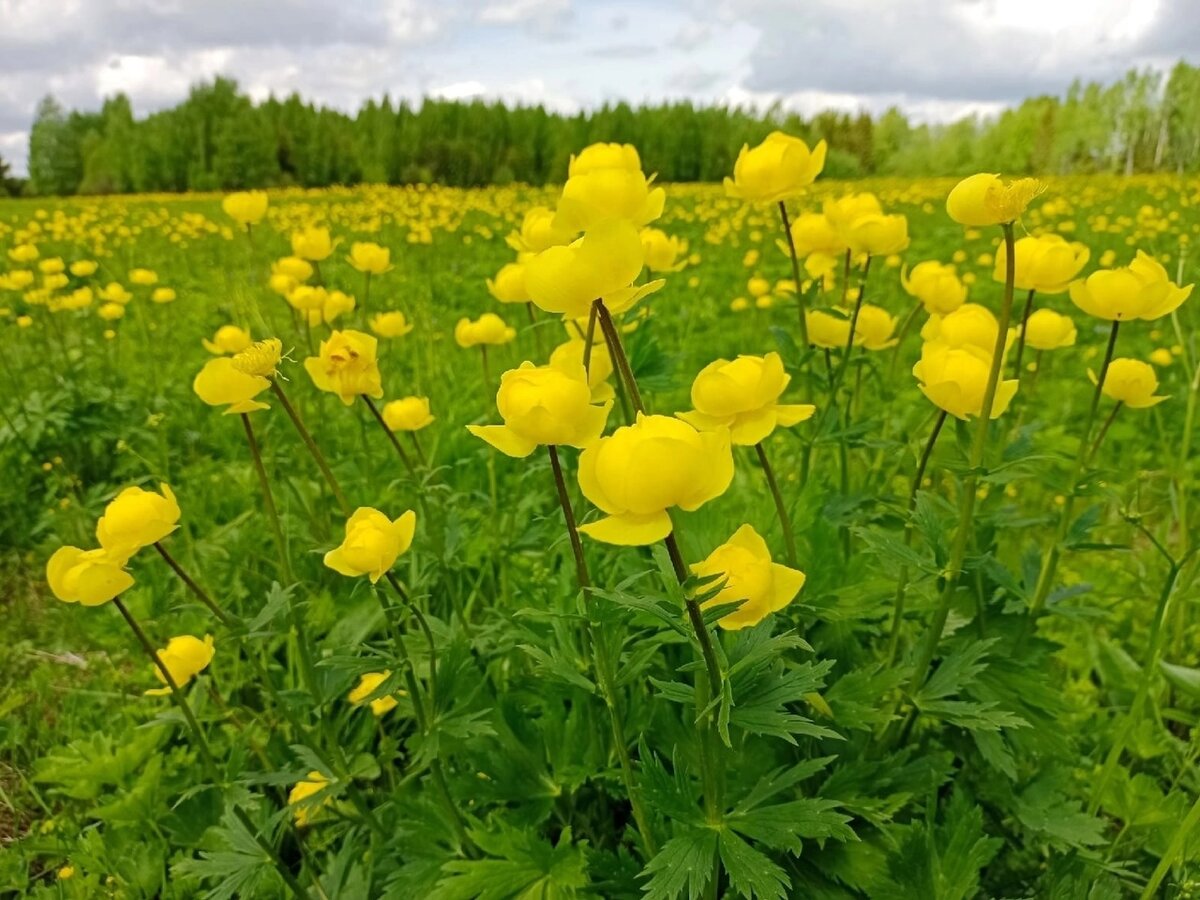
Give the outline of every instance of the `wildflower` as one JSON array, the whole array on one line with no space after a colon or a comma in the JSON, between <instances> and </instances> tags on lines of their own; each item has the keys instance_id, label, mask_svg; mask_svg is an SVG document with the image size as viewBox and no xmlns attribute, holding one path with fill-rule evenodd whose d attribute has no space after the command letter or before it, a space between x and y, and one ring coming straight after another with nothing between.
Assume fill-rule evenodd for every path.
<instances>
[{"instance_id":1,"label":"wildflower","mask_svg":"<svg viewBox=\"0 0 1200 900\"><path fill-rule=\"evenodd\" d=\"M959 278L953 265L928 260L919 263L910 270L904 269L901 274L901 283L906 292L920 301L929 315L947 315L962 306L967 297L967 288Z\"/></svg>"},{"instance_id":2,"label":"wildflower","mask_svg":"<svg viewBox=\"0 0 1200 900\"><path fill-rule=\"evenodd\" d=\"M320 343L318 355L304 359L304 366L318 390L334 393L347 405L351 405L359 394L379 399L383 393L377 358L377 338L355 330L332 331L328 338Z\"/></svg>"},{"instance_id":3,"label":"wildflower","mask_svg":"<svg viewBox=\"0 0 1200 900\"><path fill-rule=\"evenodd\" d=\"M729 431L723 429L701 432L682 420L664 416L639 414L634 425L622 427L585 448L580 456L578 478L583 495L606 514L606 518L581 526L579 530L602 542L623 545L646 545L665 538L672 530L668 509L675 506L691 512L726 491L733 478L733 463Z\"/></svg>"},{"instance_id":4,"label":"wildflower","mask_svg":"<svg viewBox=\"0 0 1200 900\"><path fill-rule=\"evenodd\" d=\"M819 310L805 310L805 317L810 343L819 348L830 349L844 349L850 341L850 323L848 318Z\"/></svg>"},{"instance_id":5,"label":"wildflower","mask_svg":"<svg viewBox=\"0 0 1200 900\"><path fill-rule=\"evenodd\" d=\"M158 277L154 271L143 268L136 268L131 270L128 274L129 279L132 284L140 286L149 286L157 283Z\"/></svg>"},{"instance_id":6,"label":"wildflower","mask_svg":"<svg viewBox=\"0 0 1200 900\"><path fill-rule=\"evenodd\" d=\"M658 218L662 213L665 202L665 192L661 187L651 188L652 183L639 168L630 168L631 157L626 151L589 155L591 148L587 148L573 165L559 200L553 224L554 230L575 233L589 230L601 222L614 219L623 220L636 227L641 227ZM617 166L607 167L604 162L619 162Z\"/></svg>"},{"instance_id":7,"label":"wildflower","mask_svg":"<svg viewBox=\"0 0 1200 900\"><path fill-rule=\"evenodd\" d=\"M237 354L252 345L252 338L248 331L238 326L229 324L222 326L216 331L211 341L203 338L202 343L206 350L215 355Z\"/></svg>"},{"instance_id":8,"label":"wildflower","mask_svg":"<svg viewBox=\"0 0 1200 900\"><path fill-rule=\"evenodd\" d=\"M124 317L125 313L125 308L120 303L109 302L101 305L97 311L97 315L105 321L115 321ZM20 318L17 324L21 324ZM29 319L30 325L33 321ZM27 319L30 317L20 317Z\"/></svg>"},{"instance_id":9,"label":"wildflower","mask_svg":"<svg viewBox=\"0 0 1200 900\"><path fill-rule=\"evenodd\" d=\"M268 408L268 404L253 399L271 385L267 378L245 373L238 368L235 358L222 356L208 361L193 380L193 390L202 401L213 406L227 406L223 414L241 414Z\"/></svg>"},{"instance_id":10,"label":"wildflower","mask_svg":"<svg viewBox=\"0 0 1200 900\"><path fill-rule=\"evenodd\" d=\"M1109 365L1101 390L1104 395L1131 408L1146 408L1158 404L1168 397L1154 395L1159 385L1157 376L1152 366L1144 361L1128 358L1115 358ZM1089 368L1089 376L1094 384L1098 378Z\"/></svg>"},{"instance_id":11,"label":"wildflower","mask_svg":"<svg viewBox=\"0 0 1200 900\"><path fill-rule=\"evenodd\" d=\"M1193 285L1181 287L1171 282L1165 269L1156 259L1138 250L1135 260L1127 267L1099 270L1083 279L1072 282L1069 289L1072 302L1089 315L1112 321L1124 321L1136 319L1154 320L1170 313L1179 307L1190 295Z\"/></svg>"},{"instance_id":12,"label":"wildflower","mask_svg":"<svg viewBox=\"0 0 1200 900\"><path fill-rule=\"evenodd\" d=\"M97 261L87 260L81 260L71 263L69 269L70 273L76 277L88 277L92 275L97 271L98 265Z\"/></svg>"},{"instance_id":13,"label":"wildflower","mask_svg":"<svg viewBox=\"0 0 1200 900\"><path fill-rule=\"evenodd\" d=\"M272 275L281 275L292 279L297 283L306 282L314 273L314 268L310 262L297 256L282 257L272 264Z\"/></svg>"},{"instance_id":14,"label":"wildflower","mask_svg":"<svg viewBox=\"0 0 1200 900\"><path fill-rule=\"evenodd\" d=\"M775 131L752 149L747 145L743 145L735 162L732 178L726 177L724 181L725 192L729 196L752 202L777 202L798 196L813 182L823 169L827 148L825 140L820 140L811 150L803 140Z\"/></svg>"},{"instance_id":15,"label":"wildflower","mask_svg":"<svg viewBox=\"0 0 1200 900\"><path fill-rule=\"evenodd\" d=\"M212 635L205 635L203 640L191 635L182 635L170 638L167 648L157 651L158 658L170 674L177 687L182 687L207 668L215 654ZM158 696L170 694L171 688L158 665L153 665L154 673L158 680L167 686L155 689L149 689L144 692L146 696Z\"/></svg>"},{"instance_id":16,"label":"wildflower","mask_svg":"<svg viewBox=\"0 0 1200 900\"><path fill-rule=\"evenodd\" d=\"M822 254L832 257L840 256L846 249L845 241L825 215L820 213L802 213L791 222L790 230L793 244L799 257L808 257L814 254ZM781 249L786 253L790 253L790 248L781 241Z\"/></svg>"},{"instance_id":17,"label":"wildflower","mask_svg":"<svg viewBox=\"0 0 1200 900\"><path fill-rule=\"evenodd\" d=\"M413 324L408 322L404 313L399 311L388 311L375 314L369 319L369 327L377 336L385 338L395 338L404 336L413 330Z\"/></svg>"},{"instance_id":18,"label":"wildflower","mask_svg":"<svg viewBox=\"0 0 1200 900\"><path fill-rule=\"evenodd\" d=\"M921 336L927 342L935 342L954 348L971 346L991 355L995 349L999 327L998 320L988 308L979 304L967 303L945 316L931 316L921 330Z\"/></svg>"},{"instance_id":19,"label":"wildflower","mask_svg":"<svg viewBox=\"0 0 1200 900\"><path fill-rule=\"evenodd\" d=\"M390 270L390 250L377 244L369 242L354 242L351 247L351 251L347 258L353 268L360 272L373 275L380 275Z\"/></svg>"},{"instance_id":20,"label":"wildflower","mask_svg":"<svg viewBox=\"0 0 1200 900\"><path fill-rule=\"evenodd\" d=\"M306 780L301 781L294 785L288 796L287 805L297 807L294 811L294 816L297 826L303 827L308 825L321 807L329 804L329 798L324 798L319 804L309 800L329 786L330 782L328 778L319 771L313 770L306 775Z\"/></svg>"},{"instance_id":21,"label":"wildflower","mask_svg":"<svg viewBox=\"0 0 1200 900\"><path fill-rule=\"evenodd\" d=\"M257 224L264 218L268 207L268 195L263 191L233 192L222 199L222 210L240 226L247 227Z\"/></svg>"},{"instance_id":22,"label":"wildflower","mask_svg":"<svg viewBox=\"0 0 1200 900\"><path fill-rule=\"evenodd\" d=\"M921 357L912 370L919 383L919 388L934 405L962 420L981 414L992 363L991 353L969 344L957 347L935 342L925 342ZM997 418L1006 410L1017 390L1018 380L1001 380L997 385L990 418Z\"/></svg>"},{"instance_id":23,"label":"wildflower","mask_svg":"<svg viewBox=\"0 0 1200 900\"><path fill-rule=\"evenodd\" d=\"M382 409L382 415L387 426L391 431L410 431L414 432L422 429L434 421L435 417L430 412L429 398L416 396L410 396L388 402Z\"/></svg>"},{"instance_id":24,"label":"wildflower","mask_svg":"<svg viewBox=\"0 0 1200 900\"><path fill-rule=\"evenodd\" d=\"M686 260L679 262L679 257L687 253L687 242L673 236L669 236L660 229L647 227L640 232L646 269L656 272L676 272L682 270L686 264Z\"/></svg>"},{"instance_id":25,"label":"wildflower","mask_svg":"<svg viewBox=\"0 0 1200 900\"><path fill-rule=\"evenodd\" d=\"M894 346L898 341L893 336L896 324L896 318L883 308L873 304L863 304L860 308L855 328L855 344L863 347L869 351L880 351Z\"/></svg>"},{"instance_id":26,"label":"wildflower","mask_svg":"<svg viewBox=\"0 0 1200 900\"><path fill-rule=\"evenodd\" d=\"M704 560L691 566L691 570L696 576L719 579L720 591L704 603L704 607L722 605L741 601L741 605L717 622L725 630L738 630L756 625L773 612L781 610L794 600L807 579L804 572L773 562L766 541L748 524L744 524L726 542L718 547Z\"/></svg>"},{"instance_id":27,"label":"wildflower","mask_svg":"<svg viewBox=\"0 0 1200 900\"><path fill-rule=\"evenodd\" d=\"M584 447L599 438L604 428L612 401L599 405L592 405L592 392L582 365L560 359L558 364L537 367L528 361L502 375L496 401L504 425L466 426L470 432L509 456L526 457L540 445Z\"/></svg>"},{"instance_id":28,"label":"wildflower","mask_svg":"<svg viewBox=\"0 0 1200 900\"><path fill-rule=\"evenodd\" d=\"M778 400L790 381L778 353L771 352L762 357L743 355L732 361L719 359L709 364L696 376L691 389L692 411L678 414L680 418L702 431L728 427L732 443L741 446L751 446L765 440L777 426L790 427L811 417L816 407L809 404L780 404Z\"/></svg>"},{"instance_id":29,"label":"wildflower","mask_svg":"<svg viewBox=\"0 0 1200 900\"><path fill-rule=\"evenodd\" d=\"M515 329L509 326L495 313L485 313L478 319L473 321L465 317L459 320L455 327L454 334L457 344L464 349L479 345L501 345L512 341L516 335Z\"/></svg>"},{"instance_id":30,"label":"wildflower","mask_svg":"<svg viewBox=\"0 0 1200 900\"><path fill-rule=\"evenodd\" d=\"M168 287L159 287L154 290L151 295L152 302L159 304L164 304L172 302L177 298L176 290Z\"/></svg>"},{"instance_id":31,"label":"wildflower","mask_svg":"<svg viewBox=\"0 0 1200 900\"><path fill-rule=\"evenodd\" d=\"M555 226L555 212L545 207L537 206L526 211L520 231L511 233L506 240L508 245L519 252L538 253L550 247L568 243L574 238L574 232ZM640 163L635 167L640 171Z\"/></svg>"},{"instance_id":32,"label":"wildflower","mask_svg":"<svg viewBox=\"0 0 1200 900\"><path fill-rule=\"evenodd\" d=\"M36 246L32 244L26 243L12 247L8 251L8 256L12 261L20 264L31 262L39 257L39 252Z\"/></svg>"},{"instance_id":33,"label":"wildflower","mask_svg":"<svg viewBox=\"0 0 1200 900\"><path fill-rule=\"evenodd\" d=\"M1038 237L1029 236L1018 239L1014 246L1014 287L1019 290L1034 290L1042 294L1059 294L1067 291L1070 284L1090 258L1090 250L1079 242L1068 242L1058 235L1048 234ZM995 257L993 278L1002 283L1006 280L1007 255L1006 244L1000 243Z\"/></svg>"},{"instance_id":34,"label":"wildflower","mask_svg":"<svg viewBox=\"0 0 1200 900\"><path fill-rule=\"evenodd\" d=\"M361 676L357 684L347 695L347 700L351 705L360 706L370 698L391 675L390 669L382 672L365 673ZM394 696L387 695L373 698L369 703L372 713L377 717L381 717L397 706L397 701Z\"/></svg>"},{"instance_id":35,"label":"wildflower","mask_svg":"<svg viewBox=\"0 0 1200 900\"><path fill-rule=\"evenodd\" d=\"M60 601L71 603L79 603L84 606L97 606L109 601L134 585L134 579L124 568L128 559L128 554L115 553L103 548L85 550L72 546L64 546L55 551L47 562L46 577L52 592Z\"/></svg>"},{"instance_id":36,"label":"wildflower","mask_svg":"<svg viewBox=\"0 0 1200 900\"><path fill-rule=\"evenodd\" d=\"M612 312L619 312L630 307L653 288L649 284L635 290L631 286L643 267L644 249L637 229L627 221L614 219L596 226L571 245L552 247L530 259L526 266L525 283L532 302L544 311L573 318L587 317L593 300L603 297Z\"/></svg>"},{"instance_id":37,"label":"wildflower","mask_svg":"<svg viewBox=\"0 0 1200 900\"><path fill-rule=\"evenodd\" d=\"M593 402L601 402L612 399L615 395L614 390L607 380L613 373L613 364L606 343L601 340L593 341L586 370ZM581 338L573 338L555 348L550 356L549 365L557 367L576 366L583 366L586 341Z\"/></svg>"},{"instance_id":38,"label":"wildflower","mask_svg":"<svg viewBox=\"0 0 1200 900\"><path fill-rule=\"evenodd\" d=\"M1018 219L1032 200L1045 189L1044 184L1036 179L1030 178L1017 179L1006 184L996 174L980 173L962 180L951 191L946 202L947 212L953 220L963 225L980 227L984 226L1010 223Z\"/></svg>"},{"instance_id":39,"label":"wildflower","mask_svg":"<svg viewBox=\"0 0 1200 900\"><path fill-rule=\"evenodd\" d=\"M898 214L870 214L859 216L848 222L842 233L847 244L853 253L871 256L894 254L906 249L909 245L908 224L905 216Z\"/></svg>"},{"instance_id":40,"label":"wildflower","mask_svg":"<svg viewBox=\"0 0 1200 900\"><path fill-rule=\"evenodd\" d=\"M324 564L340 574L351 577L367 575L373 584L378 581L410 547L415 533L416 513L410 509L393 521L380 511L369 507L360 507L349 518L345 527L345 537L341 545L325 554Z\"/></svg>"},{"instance_id":41,"label":"wildflower","mask_svg":"<svg viewBox=\"0 0 1200 900\"><path fill-rule=\"evenodd\" d=\"M282 342L277 338L269 338L257 342L236 354L232 358L233 365L236 370L247 375L268 378L274 377L282 357Z\"/></svg>"},{"instance_id":42,"label":"wildflower","mask_svg":"<svg viewBox=\"0 0 1200 900\"><path fill-rule=\"evenodd\" d=\"M291 240L292 249L295 256L308 261L319 262L329 257L333 252L335 244L327 228L314 226L309 226L301 231L293 233Z\"/></svg>"},{"instance_id":43,"label":"wildflower","mask_svg":"<svg viewBox=\"0 0 1200 900\"><path fill-rule=\"evenodd\" d=\"M1039 351L1053 350L1075 344L1077 334L1074 322L1068 317L1048 309L1039 309L1032 313L1024 326L1025 340L1028 345Z\"/></svg>"},{"instance_id":44,"label":"wildflower","mask_svg":"<svg viewBox=\"0 0 1200 900\"><path fill-rule=\"evenodd\" d=\"M135 486L125 488L107 506L96 527L96 535L101 547L115 554L129 556L138 550L161 540L177 529L181 510L170 487L163 482L158 493Z\"/></svg>"},{"instance_id":45,"label":"wildflower","mask_svg":"<svg viewBox=\"0 0 1200 900\"><path fill-rule=\"evenodd\" d=\"M530 297L525 284L525 266L518 262L505 264L497 273L494 279L487 279L486 283L489 293L498 301L502 303L522 303L529 302Z\"/></svg>"}]
</instances>

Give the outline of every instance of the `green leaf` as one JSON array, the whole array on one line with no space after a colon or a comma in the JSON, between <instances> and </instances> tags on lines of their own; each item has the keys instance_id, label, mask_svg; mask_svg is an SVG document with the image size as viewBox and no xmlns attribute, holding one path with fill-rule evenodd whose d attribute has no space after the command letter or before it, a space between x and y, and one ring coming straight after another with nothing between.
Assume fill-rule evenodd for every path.
<instances>
[{"instance_id":1,"label":"green leaf","mask_svg":"<svg viewBox=\"0 0 1200 900\"><path fill-rule=\"evenodd\" d=\"M564 900L578 896L589 884L585 845L573 845L570 828L563 828L557 844L552 845L536 836L502 824L496 832L472 832L473 840L491 857L478 860L453 860L441 866L445 876L438 884L428 900Z\"/></svg>"},{"instance_id":2,"label":"green leaf","mask_svg":"<svg viewBox=\"0 0 1200 900\"><path fill-rule=\"evenodd\" d=\"M730 885L737 896L781 900L787 896L787 889L791 887L791 882L784 870L765 855L752 847L731 830L725 829L720 832L719 843L720 857L729 879Z\"/></svg>"},{"instance_id":3,"label":"green leaf","mask_svg":"<svg viewBox=\"0 0 1200 900\"><path fill-rule=\"evenodd\" d=\"M672 900L682 894L686 888L688 900L697 900L710 880L718 849L719 836L717 832L707 827L688 830L668 841L646 866L642 874L649 877L643 900Z\"/></svg>"},{"instance_id":4,"label":"green leaf","mask_svg":"<svg viewBox=\"0 0 1200 900\"><path fill-rule=\"evenodd\" d=\"M1200 669L1176 665L1160 660L1160 668L1168 682L1178 689L1195 698L1200 698Z\"/></svg>"},{"instance_id":5,"label":"green leaf","mask_svg":"<svg viewBox=\"0 0 1200 900\"><path fill-rule=\"evenodd\" d=\"M1063 844L1073 847L1082 847L1096 845L1104 842L1104 822L1098 818L1083 812L1080 803L1069 798L1059 786L1066 778L1052 773L1035 780L1019 797L1015 807L1017 817L1028 829L1046 834Z\"/></svg>"},{"instance_id":6,"label":"green leaf","mask_svg":"<svg viewBox=\"0 0 1200 900\"><path fill-rule=\"evenodd\" d=\"M850 817L835 810L841 805L836 801L820 798L806 798L769 806L761 806L745 813L736 813L725 818L729 828L769 847L799 855L802 849L802 839L850 841L857 838L848 824Z\"/></svg>"}]
</instances>

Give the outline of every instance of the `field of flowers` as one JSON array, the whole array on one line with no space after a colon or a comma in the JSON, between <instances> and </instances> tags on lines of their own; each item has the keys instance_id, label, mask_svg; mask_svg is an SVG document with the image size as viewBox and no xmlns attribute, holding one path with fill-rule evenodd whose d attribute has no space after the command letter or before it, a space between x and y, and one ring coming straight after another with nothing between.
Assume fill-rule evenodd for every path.
<instances>
[{"instance_id":1,"label":"field of flowers","mask_svg":"<svg viewBox=\"0 0 1200 900\"><path fill-rule=\"evenodd\" d=\"M1200 650L1192 441L1200 383L1195 244L1200 238L1200 181L1167 177L829 182L818 177L824 151L776 135L742 155L727 185L656 185L632 148L599 144L578 153L563 188L374 188L0 202L0 791L0 897L716 898L1192 897L1200 887Z\"/></svg>"}]
</instances>

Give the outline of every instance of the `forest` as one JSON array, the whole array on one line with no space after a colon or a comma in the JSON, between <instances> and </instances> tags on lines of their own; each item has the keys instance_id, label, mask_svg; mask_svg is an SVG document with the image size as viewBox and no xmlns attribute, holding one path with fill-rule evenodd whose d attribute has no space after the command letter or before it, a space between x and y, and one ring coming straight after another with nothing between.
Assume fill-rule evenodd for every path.
<instances>
[{"instance_id":1,"label":"forest","mask_svg":"<svg viewBox=\"0 0 1200 900\"><path fill-rule=\"evenodd\" d=\"M572 150L599 140L632 143L640 149L648 171L669 182L713 182L729 171L740 148L778 128L812 142L824 138L831 147L825 171L828 177L958 175L984 168L1018 174L1189 172L1200 166L1200 68L1181 61L1168 73L1132 70L1112 84L1074 82L1064 96L1035 96L993 118L969 117L944 125L915 124L897 107L877 115L829 111L805 118L778 105L765 110L705 106L682 102L635 106L622 102L568 116L539 106L511 106L497 102L426 99L417 104L389 99L369 100L353 115L307 102L297 95L255 103L228 77L194 85L181 104L137 119L129 96L114 95L97 111L66 110L50 95L39 104L30 133L28 182L5 178L0 162L0 192L52 195L230 190L265 187L435 183L463 187L516 183L542 184L562 182Z\"/></svg>"}]
</instances>

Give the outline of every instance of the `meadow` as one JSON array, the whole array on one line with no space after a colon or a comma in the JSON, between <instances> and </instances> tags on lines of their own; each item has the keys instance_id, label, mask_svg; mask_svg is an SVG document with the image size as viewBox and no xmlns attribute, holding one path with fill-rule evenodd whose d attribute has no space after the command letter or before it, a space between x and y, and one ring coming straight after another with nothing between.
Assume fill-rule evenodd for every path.
<instances>
[{"instance_id":1,"label":"meadow","mask_svg":"<svg viewBox=\"0 0 1200 900\"><path fill-rule=\"evenodd\" d=\"M1200 383L1200 313L1182 289L1196 279L1200 180L1159 176L1069 176L1021 186L992 223L965 225L946 211L956 179L809 180L783 197L797 245L797 284L776 196L732 196L719 185L666 184L661 216L648 183L621 227L642 228L637 261L570 187L390 187L0 201L0 578L0 897L517 897L1110 898L1195 896L1200 845L1200 660L1192 435ZM1060 235L1064 242L1004 268L1005 230L1018 239ZM1116 271L1141 250L1164 268ZM1028 300L1043 316L1020 334Z\"/></svg>"}]
</instances>

